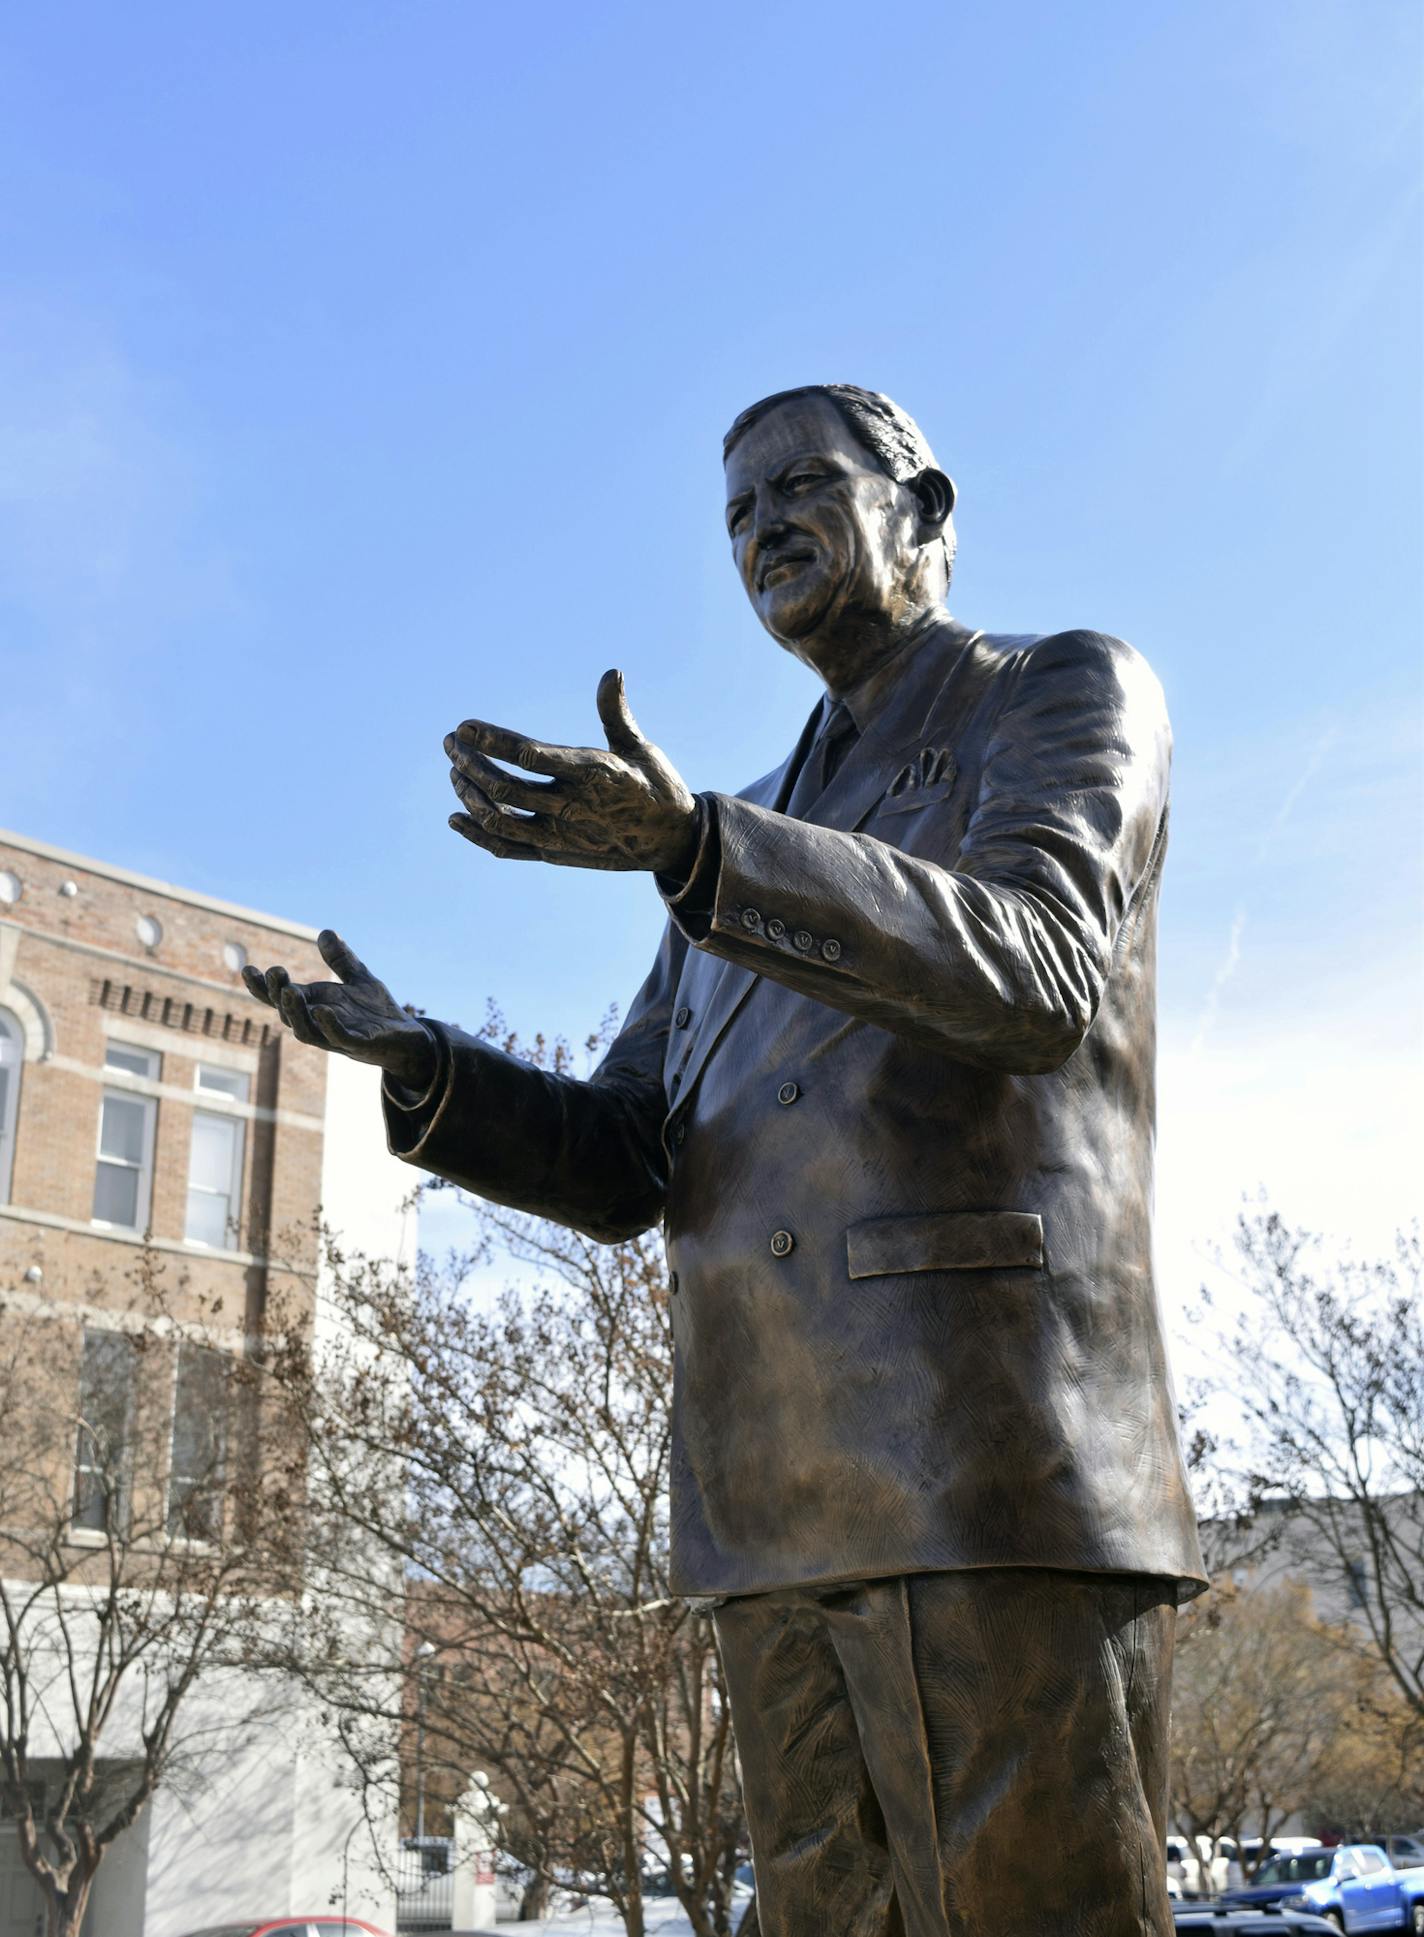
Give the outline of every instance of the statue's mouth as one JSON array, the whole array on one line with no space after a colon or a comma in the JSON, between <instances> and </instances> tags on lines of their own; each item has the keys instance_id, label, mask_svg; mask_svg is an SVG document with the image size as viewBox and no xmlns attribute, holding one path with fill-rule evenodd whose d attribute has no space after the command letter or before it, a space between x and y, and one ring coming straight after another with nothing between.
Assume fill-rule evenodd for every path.
<instances>
[{"instance_id":1,"label":"statue's mouth","mask_svg":"<svg viewBox=\"0 0 1424 1937\"><path fill-rule=\"evenodd\" d=\"M784 582L801 570L803 566L814 561L815 554L806 548L790 552L778 553L762 565L759 574L759 587L764 590L774 584Z\"/></svg>"}]
</instances>

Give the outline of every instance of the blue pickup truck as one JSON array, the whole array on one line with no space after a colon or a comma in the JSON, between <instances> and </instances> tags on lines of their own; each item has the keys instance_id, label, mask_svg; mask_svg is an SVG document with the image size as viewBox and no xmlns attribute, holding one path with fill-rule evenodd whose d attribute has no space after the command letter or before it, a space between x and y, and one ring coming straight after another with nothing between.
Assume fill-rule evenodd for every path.
<instances>
[{"instance_id":1,"label":"blue pickup truck","mask_svg":"<svg viewBox=\"0 0 1424 1937\"><path fill-rule=\"evenodd\" d=\"M1350 1937L1366 1932L1408 1932L1413 1937L1424 1937L1424 1867L1396 1870L1381 1846L1354 1844L1277 1856L1262 1866L1247 1887L1224 1893L1222 1901L1227 1904L1307 1911L1327 1918Z\"/></svg>"}]
</instances>

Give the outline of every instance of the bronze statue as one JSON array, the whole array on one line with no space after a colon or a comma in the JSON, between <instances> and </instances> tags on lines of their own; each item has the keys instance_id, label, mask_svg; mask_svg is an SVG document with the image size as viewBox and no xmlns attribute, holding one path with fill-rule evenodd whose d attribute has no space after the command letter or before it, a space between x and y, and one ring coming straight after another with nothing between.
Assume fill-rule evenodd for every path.
<instances>
[{"instance_id":1,"label":"bronze statue","mask_svg":"<svg viewBox=\"0 0 1424 1937\"><path fill-rule=\"evenodd\" d=\"M693 794L634 722L617 672L597 690L607 749L558 748L473 720L446 738L462 836L497 857L652 872L669 914L660 953L615 1043L589 1082L532 1069L451 1028L410 1018L333 934L321 945L339 980L298 989L279 968L246 976L299 1037L382 1065L391 1148L473 1191L613 1241L664 1220L678 1349L671 1540L678 1588L712 1605L731 1692L766 1937L1166 1937L1163 1840L1173 1608L1203 1583L1150 1262L1156 905L1166 837L1170 734L1159 684L1134 650L1102 634L990 637L947 615L955 494L913 421L882 395L834 384L777 394L741 414L726 437L727 523L734 561L762 625L826 687L786 763L739 794Z\"/></svg>"}]
</instances>

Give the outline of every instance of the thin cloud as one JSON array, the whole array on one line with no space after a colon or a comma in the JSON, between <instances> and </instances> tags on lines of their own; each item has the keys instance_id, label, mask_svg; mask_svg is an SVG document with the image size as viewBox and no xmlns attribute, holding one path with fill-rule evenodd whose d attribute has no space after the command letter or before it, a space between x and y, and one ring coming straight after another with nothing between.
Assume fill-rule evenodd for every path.
<instances>
[{"instance_id":1,"label":"thin cloud","mask_svg":"<svg viewBox=\"0 0 1424 1937\"><path fill-rule=\"evenodd\" d=\"M1337 730L1332 726L1324 731L1311 749L1297 778L1284 795L1276 812L1262 833L1256 856L1259 865L1268 859L1277 840L1287 825L1293 811L1307 788L1320 770L1327 754L1337 738Z\"/></svg>"},{"instance_id":2,"label":"thin cloud","mask_svg":"<svg viewBox=\"0 0 1424 1937\"><path fill-rule=\"evenodd\" d=\"M1238 905L1234 915L1225 952L1215 972L1189 1050L1191 1057L1198 1057L1205 1047L1217 1019L1222 993L1237 971L1241 958L1241 945L1247 918L1244 906Z\"/></svg>"}]
</instances>

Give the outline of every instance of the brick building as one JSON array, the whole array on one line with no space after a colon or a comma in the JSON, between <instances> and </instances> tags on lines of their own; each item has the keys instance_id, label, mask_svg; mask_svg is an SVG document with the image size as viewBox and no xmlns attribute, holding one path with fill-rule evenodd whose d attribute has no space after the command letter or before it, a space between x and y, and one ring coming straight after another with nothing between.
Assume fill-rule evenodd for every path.
<instances>
[{"instance_id":1,"label":"brick building","mask_svg":"<svg viewBox=\"0 0 1424 1937\"><path fill-rule=\"evenodd\" d=\"M245 992L239 972L246 961L283 961L298 979L326 976L311 929L211 899L14 834L0 833L0 1294L9 1313L32 1311L45 1317L47 1376L71 1386L76 1416L118 1417L136 1403L127 1390L137 1260L161 1261L169 1349L141 1371L166 1408L160 1467L144 1483L166 1492L167 1528L201 1536L204 1515L226 1511L220 1497L197 1476L221 1458L213 1396L224 1353L242 1352L274 1300L322 1330L315 1213L370 1256L401 1257L413 1246L408 1174L385 1151L374 1072L298 1044ZM212 1784L156 1800L101 1873L90 1923L96 1931L160 1937L239 1916L315 1909L339 1886L382 1917L374 1858L332 1749L314 1727L215 1763ZM101 1539L104 1509L80 1433L74 1457L72 1542ZM28 1928L27 1880L0 1820L0 1937Z\"/></svg>"}]
</instances>

